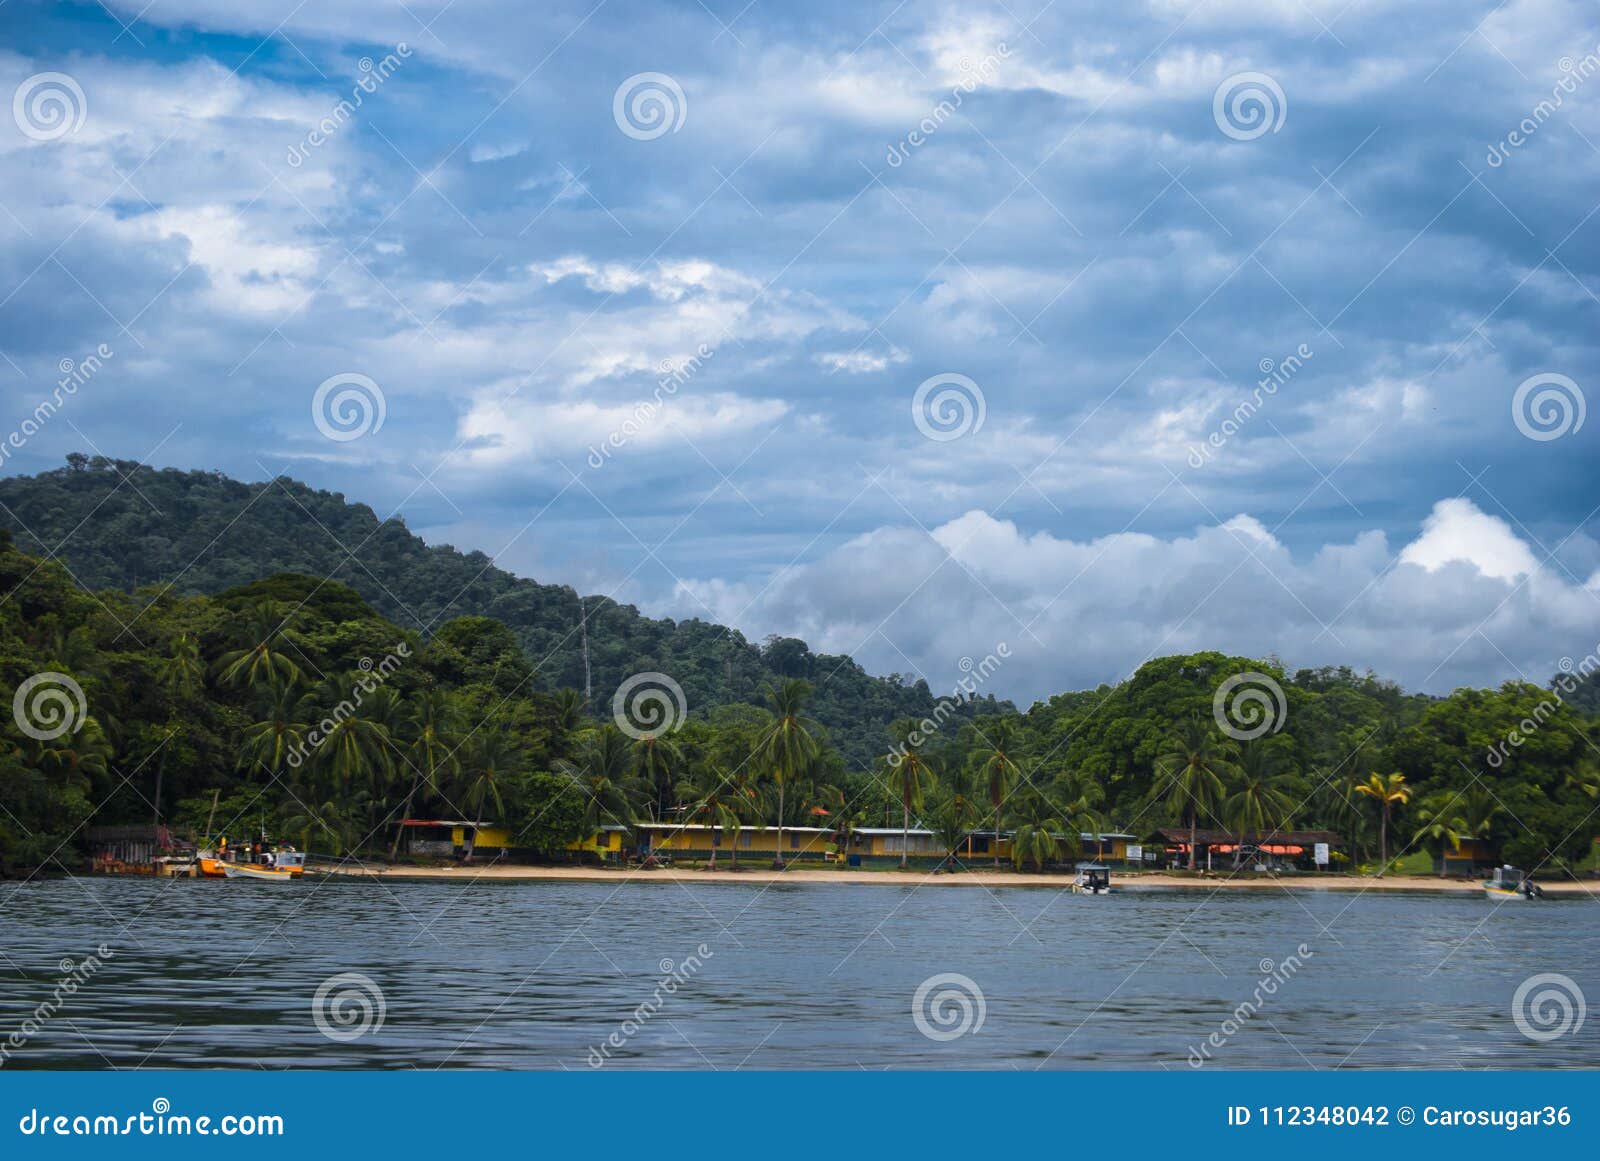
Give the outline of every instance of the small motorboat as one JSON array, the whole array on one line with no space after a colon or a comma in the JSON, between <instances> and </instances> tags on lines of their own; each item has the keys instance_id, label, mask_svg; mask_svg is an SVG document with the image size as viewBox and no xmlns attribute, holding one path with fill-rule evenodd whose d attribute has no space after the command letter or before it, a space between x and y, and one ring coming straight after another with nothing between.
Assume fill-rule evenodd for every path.
<instances>
[{"instance_id":1,"label":"small motorboat","mask_svg":"<svg viewBox=\"0 0 1600 1161\"><path fill-rule=\"evenodd\" d=\"M1110 893L1110 868L1102 864L1082 862L1076 865L1076 874L1073 885L1073 893L1082 894L1097 895Z\"/></svg>"},{"instance_id":2,"label":"small motorboat","mask_svg":"<svg viewBox=\"0 0 1600 1161\"><path fill-rule=\"evenodd\" d=\"M259 862L222 863L224 876L229 879L253 879L265 881L289 881L300 878L304 872L304 853L291 851L264 852Z\"/></svg>"},{"instance_id":3,"label":"small motorboat","mask_svg":"<svg viewBox=\"0 0 1600 1161\"><path fill-rule=\"evenodd\" d=\"M1492 877L1481 884L1487 897L1503 899L1534 899L1543 898L1544 894L1541 888L1523 871L1510 865L1495 867Z\"/></svg>"}]
</instances>

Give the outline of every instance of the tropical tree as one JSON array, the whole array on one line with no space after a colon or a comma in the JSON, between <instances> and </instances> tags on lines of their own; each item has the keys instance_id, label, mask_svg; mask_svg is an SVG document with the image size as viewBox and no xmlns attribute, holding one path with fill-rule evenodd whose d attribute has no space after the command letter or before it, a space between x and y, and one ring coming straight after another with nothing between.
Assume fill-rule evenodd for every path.
<instances>
[{"instance_id":1,"label":"tropical tree","mask_svg":"<svg viewBox=\"0 0 1600 1161\"><path fill-rule=\"evenodd\" d=\"M183 632L176 635L170 644L168 657L164 660L160 668L160 681L164 689L173 696L193 697L199 689L204 676L204 668L197 640L192 633Z\"/></svg>"},{"instance_id":2,"label":"tropical tree","mask_svg":"<svg viewBox=\"0 0 1600 1161\"><path fill-rule=\"evenodd\" d=\"M615 725L608 723L595 730L586 732L576 759L558 761L557 768L571 779L585 797L584 822L590 834L607 824L631 824L641 794L631 774L632 761L626 737Z\"/></svg>"},{"instance_id":3,"label":"tropical tree","mask_svg":"<svg viewBox=\"0 0 1600 1161\"><path fill-rule=\"evenodd\" d=\"M296 615L277 602L263 601L252 606L235 637L238 647L222 655L217 662L221 683L229 685L246 685L254 689L278 682L296 683L302 680L301 668L284 646L303 653L304 644L294 626Z\"/></svg>"},{"instance_id":4,"label":"tropical tree","mask_svg":"<svg viewBox=\"0 0 1600 1161\"><path fill-rule=\"evenodd\" d=\"M1386 775L1380 775L1374 772L1365 782L1356 782L1352 788L1354 793L1374 799L1380 804L1380 862L1376 877L1382 878L1388 865L1387 844L1387 832L1391 815L1395 807L1409 803L1412 791L1405 784L1405 776L1397 772Z\"/></svg>"},{"instance_id":5,"label":"tropical tree","mask_svg":"<svg viewBox=\"0 0 1600 1161\"><path fill-rule=\"evenodd\" d=\"M1417 816L1420 825L1411 841L1426 845L1438 860L1440 878L1446 876L1446 858L1449 852L1459 848L1463 840L1489 837L1494 819L1503 809L1483 787L1472 787L1465 791L1443 790L1429 795L1418 803Z\"/></svg>"},{"instance_id":6,"label":"tropical tree","mask_svg":"<svg viewBox=\"0 0 1600 1161\"><path fill-rule=\"evenodd\" d=\"M980 801L971 791L970 779L958 766L950 779L949 785L944 788L931 812L932 828L945 853L945 867L957 860L962 841L969 840L972 829L982 817Z\"/></svg>"},{"instance_id":7,"label":"tropical tree","mask_svg":"<svg viewBox=\"0 0 1600 1161\"><path fill-rule=\"evenodd\" d=\"M1007 796L1023 774L1014 756L1016 748L1016 729L1011 718L987 719L976 729L982 744L977 756L979 774L993 812L995 837L993 848L994 865L998 868L1000 861L1000 837L1003 830L1003 814Z\"/></svg>"},{"instance_id":8,"label":"tropical tree","mask_svg":"<svg viewBox=\"0 0 1600 1161\"><path fill-rule=\"evenodd\" d=\"M895 723L891 731L895 739L894 753L885 760L884 778L900 802L902 817L901 869L907 868L909 852L909 827L912 808L921 809L926 794L936 783L936 775L929 760L921 748L917 723L909 719Z\"/></svg>"},{"instance_id":9,"label":"tropical tree","mask_svg":"<svg viewBox=\"0 0 1600 1161\"><path fill-rule=\"evenodd\" d=\"M787 679L768 689L766 697L773 720L757 745L756 755L768 772L776 789L778 829L774 865L778 870L783 868L783 816L786 791L808 766L818 747L819 725L804 714L813 688L804 679Z\"/></svg>"},{"instance_id":10,"label":"tropical tree","mask_svg":"<svg viewBox=\"0 0 1600 1161\"><path fill-rule=\"evenodd\" d=\"M478 833L482 826L487 807L492 807L496 818L505 819L504 791L507 782L520 764L520 753L511 738L503 730L478 730L465 747L465 754L462 762L463 772L462 800L473 821L471 835L465 843L464 861L471 861Z\"/></svg>"},{"instance_id":11,"label":"tropical tree","mask_svg":"<svg viewBox=\"0 0 1600 1161\"><path fill-rule=\"evenodd\" d=\"M672 806L674 781L684 766L684 755L680 746L667 733L646 733L634 740L633 749L635 773L641 785L651 789L651 817L657 821L664 820Z\"/></svg>"},{"instance_id":12,"label":"tropical tree","mask_svg":"<svg viewBox=\"0 0 1600 1161\"><path fill-rule=\"evenodd\" d=\"M1289 778L1279 753L1268 743L1258 740L1244 746L1234 772L1232 793L1222 800L1221 811L1225 825L1236 837L1234 864L1237 868L1242 856L1245 834L1255 833L1259 838L1285 826L1294 803L1287 789Z\"/></svg>"},{"instance_id":13,"label":"tropical tree","mask_svg":"<svg viewBox=\"0 0 1600 1161\"><path fill-rule=\"evenodd\" d=\"M1237 751L1231 742L1222 741L1197 718L1181 724L1168 740L1164 750L1155 763L1157 782L1153 793L1167 805L1176 820L1189 829L1189 870L1197 869L1197 832L1201 815L1213 815L1224 794L1225 782L1232 769L1231 759Z\"/></svg>"},{"instance_id":14,"label":"tropical tree","mask_svg":"<svg viewBox=\"0 0 1600 1161\"><path fill-rule=\"evenodd\" d=\"M718 836L727 841L735 862L740 831L746 820L749 803L731 784L729 774L724 768L712 765L701 780L680 783L676 788L677 797L688 804L684 821L710 827L712 836L709 869L715 870L719 845Z\"/></svg>"},{"instance_id":15,"label":"tropical tree","mask_svg":"<svg viewBox=\"0 0 1600 1161\"><path fill-rule=\"evenodd\" d=\"M268 688L259 720L245 727L242 744L239 749L239 766L261 766L271 777L283 773L291 755L304 752L307 725L304 721L307 697L293 682L280 681Z\"/></svg>"},{"instance_id":16,"label":"tropical tree","mask_svg":"<svg viewBox=\"0 0 1600 1161\"><path fill-rule=\"evenodd\" d=\"M417 693L411 701L404 728L410 741L403 751L403 760L411 775L398 822L410 818L417 793L425 787L430 794L437 794L443 782L459 769L456 738L461 725L461 713L456 701L444 689L429 686ZM389 851L390 858L394 858L400 840L401 828L397 826ZM380 701L380 706L387 715L388 704Z\"/></svg>"}]
</instances>

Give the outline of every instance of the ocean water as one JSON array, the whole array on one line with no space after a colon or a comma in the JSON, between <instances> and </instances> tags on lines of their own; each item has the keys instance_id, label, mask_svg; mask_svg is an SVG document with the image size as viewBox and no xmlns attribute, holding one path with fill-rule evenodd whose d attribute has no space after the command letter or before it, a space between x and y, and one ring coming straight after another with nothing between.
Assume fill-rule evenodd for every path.
<instances>
[{"instance_id":1,"label":"ocean water","mask_svg":"<svg viewBox=\"0 0 1600 1161\"><path fill-rule=\"evenodd\" d=\"M702 884L619 880L615 883L417 883L329 880L282 884L74 878L0 885L0 1058L5 1068L447 1068L896 1069L1600 1067L1600 952L1600 907L1588 900L1496 903L1469 896L1129 890L1091 899L1048 888Z\"/></svg>"}]
</instances>

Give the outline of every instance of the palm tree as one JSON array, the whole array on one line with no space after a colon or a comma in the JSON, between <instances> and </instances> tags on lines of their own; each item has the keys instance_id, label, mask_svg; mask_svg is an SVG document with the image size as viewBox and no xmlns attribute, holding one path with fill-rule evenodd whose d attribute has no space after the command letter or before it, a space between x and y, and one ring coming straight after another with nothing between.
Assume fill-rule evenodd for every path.
<instances>
[{"instance_id":1,"label":"palm tree","mask_svg":"<svg viewBox=\"0 0 1600 1161\"><path fill-rule=\"evenodd\" d=\"M1189 828L1189 870L1197 870L1197 834L1199 817L1204 813L1213 813L1224 792L1224 780L1231 770L1231 759L1235 751L1231 742L1222 742L1196 718L1180 725L1168 741L1165 750L1155 763L1156 772L1164 782L1156 788L1157 795L1165 801L1175 817Z\"/></svg>"},{"instance_id":2,"label":"palm tree","mask_svg":"<svg viewBox=\"0 0 1600 1161\"><path fill-rule=\"evenodd\" d=\"M646 734L635 739L633 745L635 772L641 784L652 789L651 814L656 821L664 820L673 803L673 785L676 774L684 766L684 755L677 743L664 734Z\"/></svg>"},{"instance_id":3,"label":"palm tree","mask_svg":"<svg viewBox=\"0 0 1600 1161\"><path fill-rule=\"evenodd\" d=\"M240 646L218 659L221 682L231 685L244 684L253 688L281 681L293 683L302 680L302 670L288 653L277 647L281 644L300 649L303 643L292 626L295 614L283 612L278 602L262 601L253 606L236 638Z\"/></svg>"},{"instance_id":4,"label":"palm tree","mask_svg":"<svg viewBox=\"0 0 1600 1161\"><path fill-rule=\"evenodd\" d=\"M701 781L682 782L675 788L678 798L689 803L685 818L686 822L702 823L713 828L709 869L715 870L719 843L715 839L719 827L722 836L728 840L736 863L736 847L741 828L747 816L748 802L732 785L729 773L721 767L712 766Z\"/></svg>"},{"instance_id":5,"label":"palm tree","mask_svg":"<svg viewBox=\"0 0 1600 1161\"><path fill-rule=\"evenodd\" d=\"M1487 838L1492 828L1493 820L1503 809L1484 788L1474 787L1466 791L1441 791L1430 795L1419 803L1417 817L1421 825L1411 841L1429 845L1439 857L1439 877L1446 877L1446 858L1449 851L1459 849L1463 839Z\"/></svg>"},{"instance_id":6,"label":"palm tree","mask_svg":"<svg viewBox=\"0 0 1600 1161\"><path fill-rule=\"evenodd\" d=\"M997 869L1000 863L1000 837L1003 827L1003 814L1006 798L1022 773L1013 756L1015 748L1015 727L1009 718L999 718L985 723L977 732L986 745L978 754L980 776L983 780L994 815L994 831L993 861Z\"/></svg>"},{"instance_id":7,"label":"palm tree","mask_svg":"<svg viewBox=\"0 0 1600 1161\"><path fill-rule=\"evenodd\" d=\"M1373 772L1367 781L1355 783L1352 788L1355 793L1376 799L1381 805L1380 834L1380 862L1376 877L1381 878L1387 868L1387 829L1393 808L1408 803L1411 797L1411 789L1405 785L1405 776L1397 772L1382 776Z\"/></svg>"},{"instance_id":8,"label":"palm tree","mask_svg":"<svg viewBox=\"0 0 1600 1161\"><path fill-rule=\"evenodd\" d=\"M583 695L577 690L564 686L555 693L556 725L561 732L569 733L578 729L582 723L585 706Z\"/></svg>"},{"instance_id":9,"label":"palm tree","mask_svg":"<svg viewBox=\"0 0 1600 1161\"><path fill-rule=\"evenodd\" d=\"M767 785L762 782L759 771L747 761L724 775L727 797L743 824L749 824L757 829L764 829L766 816L771 804ZM733 870L737 870L738 844L736 840L730 848L730 859Z\"/></svg>"},{"instance_id":10,"label":"palm tree","mask_svg":"<svg viewBox=\"0 0 1600 1161\"><path fill-rule=\"evenodd\" d=\"M1294 802L1284 788L1287 780L1281 759L1273 749L1260 740L1244 746L1236 769L1233 793L1222 801L1222 817L1236 839L1234 865L1238 867L1242 854L1245 835L1253 832L1259 837L1284 827Z\"/></svg>"},{"instance_id":11,"label":"palm tree","mask_svg":"<svg viewBox=\"0 0 1600 1161\"><path fill-rule=\"evenodd\" d=\"M183 632L175 636L171 643L168 658L161 664L160 681L164 688L173 696L192 697L198 689L204 673L197 640L191 633Z\"/></svg>"},{"instance_id":12,"label":"palm tree","mask_svg":"<svg viewBox=\"0 0 1600 1161\"><path fill-rule=\"evenodd\" d=\"M639 794L630 772L631 763L627 739L615 725L608 724L586 733L575 761L561 760L556 763L557 768L569 777L585 797L585 824L593 834L606 823L631 824Z\"/></svg>"},{"instance_id":13,"label":"palm tree","mask_svg":"<svg viewBox=\"0 0 1600 1161\"><path fill-rule=\"evenodd\" d=\"M787 679L768 689L766 696L774 720L757 745L757 756L769 772L777 791L777 839L774 866L781 870L783 866L783 817L786 789L807 767L818 746L816 734L821 728L803 712L812 692L810 684L802 679Z\"/></svg>"},{"instance_id":14,"label":"palm tree","mask_svg":"<svg viewBox=\"0 0 1600 1161\"><path fill-rule=\"evenodd\" d=\"M307 698L292 682L280 682L269 688L262 718L246 727L239 753L239 766L260 765L270 776L281 773L291 754L303 753L306 724L303 720Z\"/></svg>"},{"instance_id":15,"label":"palm tree","mask_svg":"<svg viewBox=\"0 0 1600 1161\"><path fill-rule=\"evenodd\" d=\"M443 781L460 769L455 738L461 724L460 708L450 695L438 687L428 687L417 694L411 703L405 726L410 742L404 751L404 758L412 773L402 808L400 822L410 818L417 792L425 786L430 794L437 794ZM394 859L400 840L401 828L397 826L388 856Z\"/></svg>"},{"instance_id":16,"label":"palm tree","mask_svg":"<svg viewBox=\"0 0 1600 1161\"><path fill-rule=\"evenodd\" d=\"M962 842L968 838L981 817L979 801L971 794L967 776L958 770L952 777L948 788L932 811L933 829L945 852L944 867L956 861Z\"/></svg>"},{"instance_id":17,"label":"palm tree","mask_svg":"<svg viewBox=\"0 0 1600 1161\"><path fill-rule=\"evenodd\" d=\"M392 773L391 741L388 729L357 711L349 714L337 714L331 719L332 727L317 748L315 764L329 781L329 797L337 799L352 793L358 788L365 789L375 799L379 798ZM317 696L329 698L328 704L355 703L354 680L335 679Z\"/></svg>"},{"instance_id":18,"label":"palm tree","mask_svg":"<svg viewBox=\"0 0 1600 1161\"><path fill-rule=\"evenodd\" d=\"M520 753L505 733L499 730L480 730L468 744L463 763L466 775L462 795L464 805L471 813L473 824L471 835L465 843L464 861L471 862L476 839L483 822L486 805L492 805L497 817L503 817L505 810L502 787L507 778L520 764Z\"/></svg>"},{"instance_id":19,"label":"palm tree","mask_svg":"<svg viewBox=\"0 0 1600 1161\"><path fill-rule=\"evenodd\" d=\"M897 739L895 756L886 760L885 778L900 800L902 811L902 843L900 867L903 871L908 866L910 814L913 806L920 810L927 790L937 781L934 770L916 740L919 736L917 722L907 719L896 723L892 730Z\"/></svg>"}]
</instances>

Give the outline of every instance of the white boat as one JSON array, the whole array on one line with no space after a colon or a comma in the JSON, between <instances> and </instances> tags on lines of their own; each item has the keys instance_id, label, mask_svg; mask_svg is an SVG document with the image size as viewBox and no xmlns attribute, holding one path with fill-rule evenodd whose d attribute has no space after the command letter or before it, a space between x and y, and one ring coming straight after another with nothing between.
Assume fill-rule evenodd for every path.
<instances>
[{"instance_id":1,"label":"white boat","mask_svg":"<svg viewBox=\"0 0 1600 1161\"><path fill-rule=\"evenodd\" d=\"M304 870L304 854L300 852L276 852L271 857L272 863L220 863L225 878L231 879L252 879L264 881L287 882L301 877Z\"/></svg>"},{"instance_id":2,"label":"white boat","mask_svg":"<svg viewBox=\"0 0 1600 1161\"><path fill-rule=\"evenodd\" d=\"M1076 865L1076 874L1073 885L1073 893L1082 894L1097 895L1110 893L1110 868L1101 864L1084 862Z\"/></svg>"},{"instance_id":3,"label":"white boat","mask_svg":"<svg viewBox=\"0 0 1600 1161\"><path fill-rule=\"evenodd\" d=\"M1495 868L1491 878L1480 883L1487 897L1506 900L1517 899L1535 899L1543 897L1543 891L1524 872L1515 867L1507 865Z\"/></svg>"}]
</instances>

